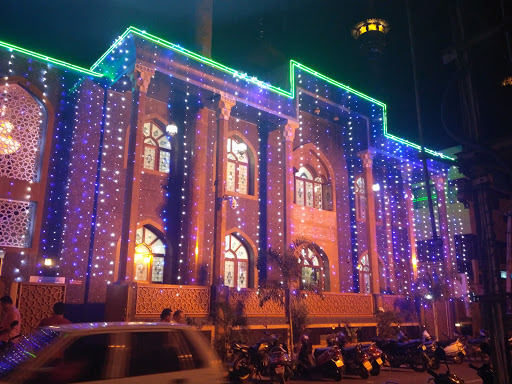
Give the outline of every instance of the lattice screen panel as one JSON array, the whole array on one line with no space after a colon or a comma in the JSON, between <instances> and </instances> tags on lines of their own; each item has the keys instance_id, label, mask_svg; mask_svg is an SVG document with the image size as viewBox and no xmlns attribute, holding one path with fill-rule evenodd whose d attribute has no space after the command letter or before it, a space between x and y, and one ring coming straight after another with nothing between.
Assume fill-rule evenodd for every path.
<instances>
[{"instance_id":1,"label":"lattice screen panel","mask_svg":"<svg viewBox=\"0 0 512 384\"><path fill-rule=\"evenodd\" d=\"M10 200L0 199L0 246L18 247L23 248L30 247L31 236L30 235L31 224L35 213L35 203Z\"/></svg>"},{"instance_id":2,"label":"lattice screen panel","mask_svg":"<svg viewBox=\"0 0 512 384\"><path fill-rule=\"evenodd\" d=\"M8 136L16 143L15 148L19 148L14 153L4 154L0 154L0 177L4 177L29 181L37 181L38 170L38 165L43 132L42 122L43 116L41 107L31 95L19 85L12 84L8 85L0 86L0 122L4 128L0 135L7 137ZM5 127L10 127L7 132Z\"/></svg>"}]
</instances>

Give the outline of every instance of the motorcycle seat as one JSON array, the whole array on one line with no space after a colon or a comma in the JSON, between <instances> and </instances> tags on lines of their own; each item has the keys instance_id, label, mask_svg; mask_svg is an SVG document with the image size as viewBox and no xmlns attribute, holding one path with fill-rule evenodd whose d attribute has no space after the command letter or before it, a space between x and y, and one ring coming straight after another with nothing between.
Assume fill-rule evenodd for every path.
<instances>
[{"instance_id":1,"label":"motorcycle seat","mask_svg":"<svg viewBox=\"0 0 512 384\"><path fill-rule=\"evenodd\" d=\"M330 349L329 347L327 348L319 348L315 349L314 353L314 357L316 358L322 354L326 351Z\"/></svg>"},{"instance_id":2,"label":"motorcycle seat","mask_svg":"<svg viewBox=\"0 0 512 384\"><path fill-rule=\"evenodd\" d=\"M357 347L358 346L350 346L352 347L348 347L342 348L342 351L346 353L350 353L355 351Z\"/></svg>"}]
</instances>

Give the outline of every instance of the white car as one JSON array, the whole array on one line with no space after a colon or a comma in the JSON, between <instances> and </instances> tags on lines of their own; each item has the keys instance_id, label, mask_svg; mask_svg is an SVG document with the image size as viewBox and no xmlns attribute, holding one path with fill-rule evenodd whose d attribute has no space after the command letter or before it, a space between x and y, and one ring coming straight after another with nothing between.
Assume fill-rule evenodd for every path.
<instances>
[{"instance_id":1,"label":"white car","mask_svg":"<svg viewBox=\"0 0 512 384\"><path fill-rule=\"evenodd\" d=\"M214 353L205 337L191 327L161 323L85 323L58 326L44 327L27 336L23 336L18 343L10 345L6 350L0 353L0 383L62 384L67 383L142 383L205 384L226 382L226 375L218 356Z\"/></svg>"}]
</instances>

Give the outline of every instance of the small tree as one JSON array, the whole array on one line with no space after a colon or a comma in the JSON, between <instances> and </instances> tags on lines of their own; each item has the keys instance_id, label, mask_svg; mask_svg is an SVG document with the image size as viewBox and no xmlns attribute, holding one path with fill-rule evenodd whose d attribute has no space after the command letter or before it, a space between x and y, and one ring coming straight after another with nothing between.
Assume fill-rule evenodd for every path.
<instances>
[{"instance_id":1,"label":"small tree","mask_svg":"<svg viewBox=\"0 0 512 384\"><path fill-rule=\"evenodd\" d=\"M242 301L240 301L234 306L226 301L215 302L216 319L222 331L215 341L214 347L223 360L226 359L228 350L230 345L236 342L243 343L247 341L247 319L244 314L244 306Z\"/></svg>"},{"instance_id":2,"label":"small tree","mask_svg":"<svg viewBox=\"0 0 512 384\"><path fill-rule=\"evenodd\" d=\"M302 269L299 263L299 252L305 247L310 246L310 242L304 238L296 238L289 247L282 252L269 248L266 254L262 257L258 257L257 263L259 270L269 268L270 272L268 277L260 286L260 305L263 306L266 301L271 300L275 301L284 306L289 326L289 350L292 354L294 337L298 333L294 333L294 319L306 325L307 315L307 305L297 304L297 302L306 296L297 291L302 274ZM296 328L299 333L302 329Z\"/></svg>"},{"instance_id":3,"label":"small tree","mask_svg":"<svg viewBox=\"0 0 512 384\"><path fill-rule=\"evenodd\" d=\"M400 320L396 313L392 311L381 311L376 313L377 321L377 327L378 337L383 340L395 338L396 334L396 330L392 326L393 323L400 324Z\"/></svg>"}]
</instances>

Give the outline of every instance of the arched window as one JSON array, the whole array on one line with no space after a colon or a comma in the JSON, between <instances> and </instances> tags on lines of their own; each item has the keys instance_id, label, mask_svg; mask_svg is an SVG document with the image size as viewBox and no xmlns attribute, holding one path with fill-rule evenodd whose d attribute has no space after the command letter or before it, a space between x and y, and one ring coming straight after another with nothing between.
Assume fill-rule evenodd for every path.
<instances>
[{"instance_id":1,"label":"arched window","mask_svg":"<svg viewBox=\"0 0 512 384\"><path fill-rule=\"evenodd\" d=\"M144 143L143 152L144 154L143 169L153 170L165 173L169 173L170 169L170 158L171 144L164 130L154 122L146 122L143 129Z\"/></svg>"},{"instance_id":2,"label":"arched window","mask_svg":"<svg viewBox=\"0 0 512 384\"><path fill-rule=\"evenodd\" d=\"M361 257L359 263L357 267L359 271L359 289L360 293L368 294L371 293L371 280L370 275L371 271L368 253L364 253ZM381 293L387 292L387 277L386 270L383 263L381 258L379 256L378 259L379 287Z\"/></svg>"},{"instance_id":3,"label":"arched window","mask_svg":"<svg viewBox=\"0 0 512 384\"><path fill-rule=\"evenodd\" d=\"M310 247L303 247L300 252L300 256L298 262L300 263L302 271L300 285L300 289L318 289L323 290L323 269L320 255L316 252Z\"/></svg>"},{"instance_id":4,"label":"arched window","mask_svg":"<svg viewBox=\"0 0 512 384\"><path fill-rule=\"evenodd\" d=\"M356 218L357 220L366 221L367 217L367 208L366 193L366 189L365 180L363 176L358 176L355 181L355 198Z\"/></svg>"},{"instance_id":5,"label":"arched window","mask_svg":"<svg viewBox=\"0 0 512 384\"><path fill-rule=\"evenodd\" d=\"M224 285L233 288L241 289L248 287L249 258L247 249L241 241L233 235L231 234L226 236L225 240L224 269Z\"/></svg>"},{"instance_id":6,"label":"arched window","mask_svg":"<svg viewBox=\"0 0 512 384\"><path fill-rule=\"evenodd\" d=\"M227 191L236 192L242 194L249 194L249 164L248 147L242 140L232 137L227 139L227 182L226 187Z\"/></svg>"},{"instance_id":7,"label":"arched window","mask_svg":"<svg viewBox=\"0 0 512 384\"><path fill-rule=\"evenodd\" d=\"M355 197L356 219L360 221L366 221L368 216L368 209L366 193L366 184L363 175L356 177L354 191L355 189ZM380 188L379 184L374 184L371 188L374 196L375 214L376 225L382 225L383 212Z\"/></svg>"},{"instance_id":8,"label":"arched window","mask_svg":"<svg viewBox=\"0 0 512 384\"><path fill-rule=\"evenodd\" d=\"M157 283L162 283L163 281L164 266L165 260L165 246L162 240L153 232L145 227L137 229L135 243L134 268L135 268L134 279L137 281Z\"/></svg>"},{"instance_id":9,"label":"arched window","mask_svg":"<svg viewBox=\"0 0 512 384\"><path fill-rule=\"evenodd\" d=\"M368 253L364 253L361 257L359 263L357 267L359 271L359 292L365 294L370 294L371 292L370 266Z\"/></svg>"},{"instance_id":10,"label":"arched window","mask_svg":"<svg viewBox=\"0 0 512 384\"><path fill-rule=\"evenodd\" d=\"M314 177L311 171L305 167L301 167L295 174L295 202L299 205L320 209L324 209L332 205L331 203L330 186L326 185L322 177Z\"/></svg>"}]
</instances>

